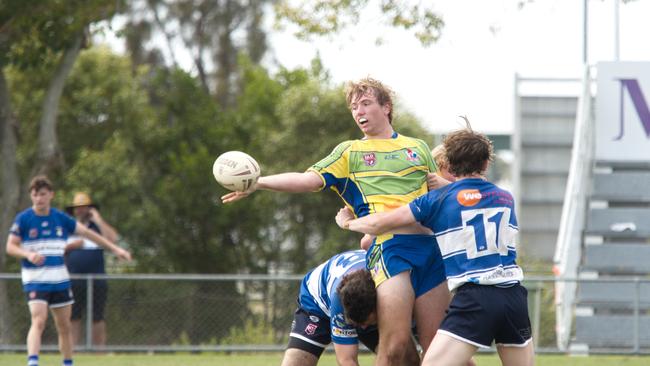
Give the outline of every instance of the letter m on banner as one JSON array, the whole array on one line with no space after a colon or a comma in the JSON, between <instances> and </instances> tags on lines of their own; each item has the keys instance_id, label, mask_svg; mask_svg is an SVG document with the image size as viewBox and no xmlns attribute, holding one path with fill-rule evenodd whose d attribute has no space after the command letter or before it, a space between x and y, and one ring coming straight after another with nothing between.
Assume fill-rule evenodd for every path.
<instances>
[{"instance_id":1,"label":"letter m on banner","mask_svg":"<svg viewBox=\"0 0 650 366\"><path fill-rule=\"evenodd\" d=\"M615 140L619 140L624 137L625 129L625 113L626 107L624 102L626 91L629 95L647 137L650 137L650 111L646 100L637 79L620 79L620 101L619 105L620 111L620 134L613 139Z\"/></svg>"},{"instance_id":2,"label":"letter m on banner","mask_svg":"<svg viewBox=\"0 0 650 366\"><path fill-rule=\"evenodd\" d=\"M596 121L595 127L596 145L596 160L620 162L645 162L650 161L650 101L645 97L650 95L650 62L603 62L598 64L597 68Z\"/></svg>"}]
</instances>

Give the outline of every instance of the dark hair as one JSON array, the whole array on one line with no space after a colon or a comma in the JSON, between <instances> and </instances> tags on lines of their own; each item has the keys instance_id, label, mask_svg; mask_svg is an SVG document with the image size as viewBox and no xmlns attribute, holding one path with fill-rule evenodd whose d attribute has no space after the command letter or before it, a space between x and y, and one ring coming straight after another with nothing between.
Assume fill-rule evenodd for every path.
<instances>
[{"instance_id":1,"label":"dark hair","mask_svg":"<svg viewBox=\"0 0 650 366\"><path fill-rule=\"evenodd\" d=\"M365 269L361 269L350 273L344 276L337 288L337 292L343 307L346 319L360 325L365 322L372 313L376 311L376 288L370 272Z\"/></svg>"},{"instance_id":2,"label":"dark hair","mask_svg":"<svg viewBox=\"0 0 650 366\"><path fill-rule=\"evenodd\" d=\"M43 188L45 188L49 190L49 191L53 191L53 186L50 180L44 175L40 175L33 177L30 183L29 190L29 192L32 192L33 190L38 191Z\"/></svg>"},{"instance_id":3,"label":"dark hair","mask_svg":"<svg viewBox=\"0 0 650 366\"><path fill-rule=\"evenodd\" d=\"M346 95L346 99L348 107L359 98L364 95L373 95L381 106L390 105L391 109L388 115L389 120L392 124L393 112L393 103L392 98L393 92L389 87L384 85L379 81L368 77L355 82L349 82L347 86Z\"/></svg>"},{"instance_id":4,"label":"dark hair","mask_svg":"<svg viewBox=\"0 0 650 366\"><path fill-rule=\"evenodd\" d=\"M493 160L493 146L491 141L483 134L473 131L467 120L467 128L455 131L446 136L443 142L449 164L448 170L457 177L475 174L483 174L486 167L486 162Z\"/></svg>"}]
</instances>

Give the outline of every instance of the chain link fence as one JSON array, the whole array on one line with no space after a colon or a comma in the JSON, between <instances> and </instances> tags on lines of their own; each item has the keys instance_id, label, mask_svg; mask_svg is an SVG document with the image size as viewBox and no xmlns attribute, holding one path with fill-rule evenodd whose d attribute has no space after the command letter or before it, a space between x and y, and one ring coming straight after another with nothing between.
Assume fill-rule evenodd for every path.
<instances>
[{"instance_id":1,"label":"chain link fence","mask_svg":"<svg viewBox=\"0 0 650 366\"><path fill-rule=\"evenodd\" d=\"M107 345L102 347L93 344L89 333L92 317L92 301L88 301L82 321L82 339L76 347L76 351L129 352L221 351L281 351L285 349L302 276L232 275L161 275L129 274L125 275L93 275L72 277L86 280L87 290L85 296L90 299L94 291L92 279L106 279L109 288L105 311L107 330ZM25 351L25 340L30 324L29 313L19 274L0 274L0 351ZM555 333L555 310L554 295L556 279L550 276L529 278L524 282L529 291L529 307L536 349L540 354L561 352L557 347ZM50 315L43 337L43 350L56 350L56 332ZM633 349L617 353L644 353Z\"/></svg>"}]
</instances>

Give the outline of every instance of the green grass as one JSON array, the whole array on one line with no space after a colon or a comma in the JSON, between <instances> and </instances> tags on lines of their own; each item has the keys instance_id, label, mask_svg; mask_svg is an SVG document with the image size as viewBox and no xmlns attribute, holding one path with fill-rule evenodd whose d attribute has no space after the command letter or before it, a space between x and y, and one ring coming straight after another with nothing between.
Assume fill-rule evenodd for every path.
<instances>
[{"instance_id":1,"label":"green grass","mask_svg":"<svg viewBox=\"0 0 650 366\"><path fill-rule=\"evenodd\" d=\"M81 354L75 356L75 365L80 366L258 366L279 365L283 355L279 353L258 353L250 354L240 353L234 354L212 353L202 354L156 354L152 355L140 354L113 354L103 355ZM599 356L594 355L586 357L578 356L574 357L561 355L538 355L536 359L536 366L560 366L564 365L577 366L638 366L650 364L650 356ZM25 354L9 353L0 353L0 365L26 365L26 358ZM476 357L477 366L498 366L500 363L496 354L487 355L483 354ZM61 362L60 355L48 353L41 356L40 366L59 366ZM336 362L333 354L328 353L322 357L319 366L335 366ZM370 355L361 355L360 360L360 366L369 366L373 364L374 356Z\"/></svg>"}]
</instances>

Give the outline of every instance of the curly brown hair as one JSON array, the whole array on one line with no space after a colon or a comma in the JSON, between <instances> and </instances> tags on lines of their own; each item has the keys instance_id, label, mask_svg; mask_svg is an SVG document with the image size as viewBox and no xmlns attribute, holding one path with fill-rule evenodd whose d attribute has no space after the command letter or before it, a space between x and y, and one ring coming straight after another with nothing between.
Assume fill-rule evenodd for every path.
<instances>
[{"instance_id":1,"label":"curly brown hair","mask_svg":"<svg viewBox=\"0 0 650 366\"><path fill-rule=\"evenodd\" d=\"M350 109L353 102L357 100L364 95L373 95L381 106L390 105L390 111L388 115L389 120L392 124L393 114L393 97L394 93L390 88L379 81L369 77L367 77L356 82L348 82L346 90L346 98L347 104Z\"/></svg>"},{"instance_id":2,"label":"curly brown hair","mask_svg":"<svg viewBox=\"0 0 650 366\"><path fill-rule=\"evenodd\" d=\"M361 324L365 323L371 314L376 311L376 289L370 272L365 269L361 269L350 273L344 276L336 289L343 307L346 319L356 324Z\"/></svg>"},{"instance_id":3,"label":"curly brown hair","mask_svg":"<svg viewBox=\"0 0 650 366\"><path fill-rule=\"evenodd\" d=\"M492 141L488 139L486 135L473 131L467 120L467 128L455 131L446 136L443 142L449 164L448 170L454 175L458 177L476 174L483 174L487 166L486 163L493 160L494 153Z\"/></svg>"}]
</instances>

